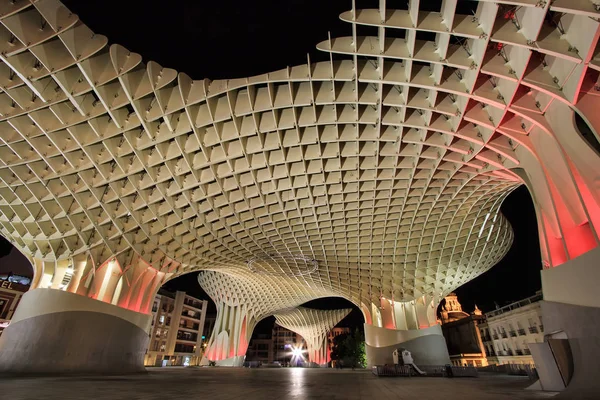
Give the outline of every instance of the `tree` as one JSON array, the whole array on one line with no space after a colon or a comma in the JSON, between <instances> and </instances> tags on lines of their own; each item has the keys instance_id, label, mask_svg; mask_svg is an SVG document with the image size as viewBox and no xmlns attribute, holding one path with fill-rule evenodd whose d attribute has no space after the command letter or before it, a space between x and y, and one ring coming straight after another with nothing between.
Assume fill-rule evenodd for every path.
<instances>
[{"instance_id":1,"label":"tree","mask_svg":"<svg viewBox=\"0 0 600 400\"><path fill-rule=\"evenodd\" d=\"M363 332L357 328L356 328L354 332L350 334L343 334L336 337L333 340L331 359L340 362L340 360L345 367L355 367L364 368L366 364L365 344Z\"/></svg>"}]
</instances>

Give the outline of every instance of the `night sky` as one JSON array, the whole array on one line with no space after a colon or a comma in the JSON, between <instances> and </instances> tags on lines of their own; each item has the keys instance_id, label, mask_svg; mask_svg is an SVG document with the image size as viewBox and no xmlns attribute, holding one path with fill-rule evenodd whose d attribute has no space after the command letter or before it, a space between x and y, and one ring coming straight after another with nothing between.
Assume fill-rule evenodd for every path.
<instances>
[{"instance_id":1,"label":"night sky","mask_svg":"<svg viewBox=\"0 0 600 400\"><path fill-rule=\"evenodd\" d=\"M141 54L145 61L153 60L160 64L186 73L194 79L217 79L247 77L306 63L308 53L312 61L328 60L328 54L316 50L316 44L327 39L327 31L333 36L350 36L350 25L339 20L339 15L351 7L350 0L277 0L244 1L224 0L212 2L198 0L159 2L149 2L145 0L62 0L65 5L96 33L107 36L110 43L118 43L132 51ZM484 311L495 308L495 302L500 305L532 295L541 288L540 276L541 262L534 208L526 187L520 187L506 199L501 209L515 230L515 241L508 255L491 270L456 290L464 309L471 312L475 303ZM199 286L194 272L166 284L168 290L183 290L200 297L208 298ZM31 269L24 257L14 250L8 257L0 260L0 272L12 271L31 275ZM313 308L337 308L350 306L349 302L339 299L322 299L309 303ZM362 325L362 314L356 309L342 323L347 326ZM378 8L378 0L356 0L357 8ZM0 244L0 256L10 253L11 245L2 238ZM421 8L439 9L438 1L422 2ZM258 330L269 330L272 319L260 324ZM459 1L459 7L472 7L475 2ZM460 13L469 14L470 10L464 9Z\"/></svg>"}]
</instances>

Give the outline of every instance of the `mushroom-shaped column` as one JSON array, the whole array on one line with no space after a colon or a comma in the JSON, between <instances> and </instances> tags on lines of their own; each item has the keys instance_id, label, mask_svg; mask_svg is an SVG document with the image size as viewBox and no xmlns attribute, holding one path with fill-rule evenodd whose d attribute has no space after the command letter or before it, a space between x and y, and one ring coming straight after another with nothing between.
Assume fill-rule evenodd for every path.
<instances>
[{"instance_id":1,"label":"mushroom-shaped column","mask_svg":"<svg viewBox=\"0 0 600 400\"><path fill-rule=\"evenodd\" d=\"M147 346L151 317L149 311L154 295L162 284L173 274L168 271L172 262L151 264L131 252L112 257L108 248L100 246L85 253L67 259L49 260L30 258L34 271L31 288L23 297L9 325L0 339L0 372L17 373L102 373L106 372L125 373L144 371L143 360ZM69 357L57 358L55 354L68 354Z\"/></svg>"},{"instance_id":2,"label":"mushroom-shaped column","mask_svg":"<svg viewBox=\"0 0 600 400\"><path fill-rule=\"evenodd\" d=\"M282 310L274 314L277 324L301 335L307 343L308 360L321 366L326 366L330 359L327 343L327 333L345 317L346 317L352 309L324 310L319 310L300 307L285 310Z\"/></svg>"}]
</instances>

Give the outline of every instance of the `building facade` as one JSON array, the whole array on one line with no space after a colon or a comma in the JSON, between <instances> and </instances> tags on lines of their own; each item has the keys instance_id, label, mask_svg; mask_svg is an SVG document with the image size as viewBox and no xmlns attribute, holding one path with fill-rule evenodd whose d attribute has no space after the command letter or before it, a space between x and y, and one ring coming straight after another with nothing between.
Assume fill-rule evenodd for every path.
<instances>
[{"instance_id":1,"label":"building facade","mask_svg":"<svg viewBox=\"0 0 600 400\"><path fill-rule=\"evenodd\" d=\"M346 327L335 327L329 331L327 336L330 350L333 341L335 337L345 334L350 334L350 328Z\"/></svg>"},{"instance_id":2,"label":"building facade","mask_svg":"<svg viewBox=\"0 0 600 400\"><path fill-rule=\"evenodd\" d=\"M298 361L293 359L292 348L301 349L304 353L308 347L303 337L299 334L277 324L275 324L272 331L272 343L273 361L277 361L286 366L292 365L293 361Z\"/></svg>"},{"instance_id":3,"label":"building facade","mask_svg":"<svg viewBox=\"0 0 600 400\"><path fill-rule=\"evenodd\" d=\"M532 343L542 343L544 339L544 331L541 308L542 295L540 291L533 296L497 309L485 314L487 322L479 326L485 349L490 364L534 364L529 346Z\"/></svg>"},{"instance_id":4,"label":"building facade","mask_svg":"<svg viewBox=\"0 0 600 400\"><path fill-rule=\"evenodd\" d=\"M442 331L447 345L451 363L456 366L474 366L479 367L488 365L485 350L481 336L479 326L485 322L485 317L479 309L475 305L475 310L470 314L463 311L462 307L457 298L456 294L452 293L445 297L445 303L442 307L441 316Z\"/></svg>"},{"instance_id":5,"label":"building facade","mask_svg":"<svg viewBox=\"0 0 600 400\"><path fill-rule=\"evenodd\" d=\"M25 285L20 283L22 280L17 279L13 276L0 276L0 334L1 336L3 331L10 323L10 321L20 301L23 294L29 290L29 285Z\"/></svg>"},{"instance_id":6,"label":"building facade","mask_svg":"<svg viewBox=\"0 0 600 400\"><path fill-rule=\"evenodd\" d=\"M202 357L203 351L203 336L207 305L207 301L194 298L181 291L174 293L161 290L155 297L152 308L152 319L149 345L145 358L145 366L198 365Z\"/></svg>"},{"instance_id":7,"label":"building facade","mask_svg":"<svg viewBox=\"0 0 600 400\"><path fill-rule=\"evenodd\" d=\"M250 342L248 348L246 356L246 362L268 363L272 363L274 360L274 336L272 337L267 334L257 334Z\"/></svg>"}]
</instances>

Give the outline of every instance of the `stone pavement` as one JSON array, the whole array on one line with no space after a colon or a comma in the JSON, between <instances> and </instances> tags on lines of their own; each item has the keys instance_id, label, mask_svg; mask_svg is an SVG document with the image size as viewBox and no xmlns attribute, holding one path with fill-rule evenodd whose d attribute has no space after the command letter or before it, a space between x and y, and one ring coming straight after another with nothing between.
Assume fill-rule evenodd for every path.
<instances>
[{"instance_id":1,"label":"stone pavement","mask_svg":"<svg viewBox=\"0 0 600 400\"><path fill-rule=\"evenodd\" d=\"M321 399L325 400L350 399L356 400L360 399L377 400L382 399L419 400L441 399L448 400L529 400L550 398L551 394L522 390L531 384L527 377L504 376L483 374L478 378L377 378L367 371L324 369L306 369L294 368L266 369L214 368L176 368L150 369L147 374L119 376L61 377L38 377L16 378L0 377L0 397L13 400L68 399L146 399L150 400L181 399L220 399L227 400L242 399L246 400L261 399Z\"/></svg>"}]
</instances>

